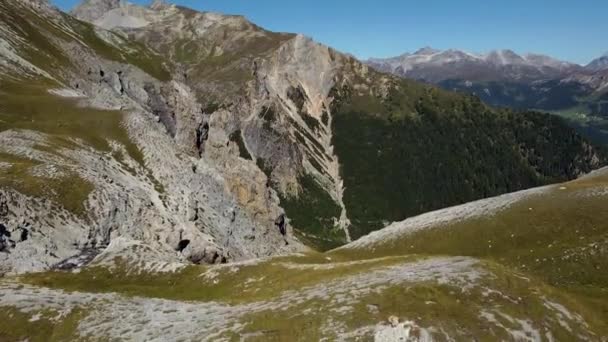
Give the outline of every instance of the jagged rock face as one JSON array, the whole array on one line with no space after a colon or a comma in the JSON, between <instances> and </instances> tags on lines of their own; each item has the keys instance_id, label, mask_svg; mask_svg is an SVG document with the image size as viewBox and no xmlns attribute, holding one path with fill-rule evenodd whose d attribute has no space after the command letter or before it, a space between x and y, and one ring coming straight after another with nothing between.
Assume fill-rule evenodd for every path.
<instances>
[{"instance_id":1,"label":"jagged rock face","mask_svg":"<svg viewBox=\"0 0 608 342\"><path fill-rule=\"evenodd\" d=\"M163 82L122 61L109 61L97 55L99 40L104 41L104 49L119 50L126 41L96 29L91 30L98 40L93 42L90 36L80 36L87 27L60 18L52 10L46 19L59 22L63 29L81 40L72 40L50 35L56 33L41 30L62 53L63 62L54 57L52 62L67 65L47 73L37 60L31 64L1 58L7 67L1 76L21 82L17 75L25 70L34 77L47 77L55 94L74 97L75 105L122 110L124 114L123 124L130 141L110 141L109 151L90 148L86 142L73 146L55 145L53 132L9 129L1 132L2 152L14 156L25 156L37 164L63 166L66 174L75 175L92 188L85 198L84 212L78 215L62 208L62 198L56 201L27 196L8 188L6 193L16 205L10 207L2 222L11 233L10 253L2 254L4 272L21 272L45 269L92 248L101 254L95 260L109 260L123 256L130 262L165 264L184 262L223 262L277 254L303 249L302 245L290 235L286 236L274 225L274 220L282 213L275 192L267 187L266 177L253 162L240 159L238 148L230 145L215 158L200 158L208 143L198 127L207 127L207 136L222 135L222 128L209 121L189 86L178 81ZM24 50L23 39L3 21L1 38L16 55ZM31 20L32 8L22 2L9 2L4 13ZM13 240L18 225L11 224L24 218L32 226L24 243ZM128 143L137 147L143 155L139 158ZM190 240L188 247L178 248L182 240ZM131 254L135 248L153 252ZM49 150L38 151L35 146L48 146ZM16 164L8 163L8 169L15 168ZM225 172L224 168L232 170L231 174Z\"/></svg>"},{"instance_id":2,"label":"jagged rock face","mask_svg":"<svg viewBox=\"0 0 608 342\"><path fill-rule=\"evenodd\" d=\"M241 187L243 173L226 164L224 146L231 147L231 136L243 141L236 153L250 155L253 163L262 162L270 181L263 182L264 186L271 185L283 195L298 196L302 190L298 180L304 174L315 174L328 196L342 208L342 213L335 216L336 226L343 230L349 223L341 201L342 186L339 174L339 162L331 147L331 133L330 92L347 58L302 36L272 33L261 29L238 16L227 16L210 13L201 13L174 6L139 8L129 5L109 11L102 17L107 18L118 12L135 16L150 23L137 28L95 19L94 23L123 32L160 52L176 65L177 77L189 85L202 105L203 117L191 121L183 127L199 127L186 132L175 128L174 120L160 102L157 107L161 108L158 117L173 134L186 136L188 141L195 141L194 148L224 167L224 174L231 178L232 188L236 196L248 202L245 187ZM262 203L252 204L254 213L258 213ZM267 193L265 189L256 189L255 194Z\"/></svg>"},{"instance_id":3,"label":"jagged rock face","mask_svg":"<svg viewBox=\"0 0 608 342\"><path fill-rule=\"evenodd\" d=\"M120 0L87 0L75 8L72 12L74 16L87 21L94 21L102 17L108 12L112 10L120 7L123 2Z\"/></svg>"}]
</instances>

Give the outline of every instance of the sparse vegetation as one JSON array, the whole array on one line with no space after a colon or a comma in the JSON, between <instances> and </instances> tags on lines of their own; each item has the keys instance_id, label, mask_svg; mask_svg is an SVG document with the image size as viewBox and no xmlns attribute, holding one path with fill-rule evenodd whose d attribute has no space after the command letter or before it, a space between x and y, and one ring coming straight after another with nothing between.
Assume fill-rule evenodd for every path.
<instances>
[{"instance_id":1,"label":"sparse vegetation","mask_svg":"<svg viewBox=\"0 0 608 342\"><path fill-rule=\"evenodd\" d=\"M358 298L353 307L341 307L346 310L341 314L338 306L327 304L336 298L331 297L325 300L313 299L292 306L285 310L270 310L246 316L243 321L246 325L245 332L254 335L249 341L280 341L288 339L299 341L317 340L321 338L336 339L339 335L335 331L322 329L329 321L343 324L335 329L344 328L349 331L372 325L372 329L360 332L356 337L365 340L373 340L374 325L392 316L413 320L421 327L435 327L430 332L433 339L441 341L446 340L446 334L457 340L472 337L482 340L509 340L513 337L504 329L497 329L479 314L495 310L511 317L529 322L530 326L541 331L550 330L557 340L569 340L573 334L586 334L585 328L578 326L566 327L553 315L548 313L544 300L559 298L559 302L564 303L569 307L575 307L591 325L593 331L606 332L608 325L595 317L599 311L582 306L573 299L535 280L527 281L510 271L499 266L488 263L484 265L493 272L494 278L482 280L480 285L465 289L450 285L439 285L432 281L383 287L382 289ZM514 331L520 329L517 323L499 317L502 323ZM489 287L497 292L486 292ZM538 293L543 293L549 296L544 298ZM575 333L567 329L575 329Z\"/></svg>"},{"instance_id":2,"label":"sparse vegetation","mask_svg":"<svg viewBox=\"0 0 608 342\"><path fill-rule=\"evenodd\" d=\"M142 44L138 42L128 40L114 33L108 32L109 35L113 35L114 39L124 45L125 49L120 49L107 43L98 36L93 25L85 22L79 21L68 15L65 15L65 19L69 22L82 37L87 46L91 48L100 56L109 60L120 62L136 66L151 76L156 78L161 81L167 81L171 80L171 75L164 65L164 61L162 57L151 51Z\"/></svg>"},{"instance_id":3,"label":"sparse vegetation","mask_svg":"<svg viewBox=\"0 0 608 342\"><path fill-rule=\"evenodd\" d=\"M77 331L78 321L87 315L87 310L80 308L73 310L62 318L59 313L49 310L33 314L27 314L10 307L0 307L0 340L5 341L20 341L43 342L61 342L75 340L81 340L82 338ZM35 314L37 319L33 319Z\"/></svg>"},{"instance_id":4,"label":"sparse vegetation","mask_svg":"<svg viewBox=\"0 0 608 342\"><path fill-rule=\"evenodd\" d=\"M22 281L29 284L46 287L63 289L69 291L82 291L96 293L116 292L130 296L142 296L175 300L200 301L213 301L234 304L251 303L262 300L269 300L286 291L296 291L303 288L349 275L358 274L378 267L394 265L409 260L415 260L416 256L388 258L382 258L358 264L337 266L312 272L303 272L299 269L285 267L282 263L328 265L332 262L339 261L338 257L332 261L325 259L322 255L313 253L300 257L282 257L250 265L239 266L234 272L228 268L218 269L211 266L189 266L175 273L152 273L131 271L128 262L120 260L112 270L102 267L88 267L77 273L58 271L29 274L22 277ZM207 271L218 274L216 276L204 277ZM235 291L239 292L241 296L234 296Z\"/></svg>"},{"instance_id":5,"label":"sparse vegetation","mask_svg":"<svg viewBox=\"0 0 608 342\"><path fill-rule=\"evenodd\" d=\"M40 165L37 161L0 152L0 161L12 165L7 169L3 169L0 173L0 187L7 187L18 191L23 194L31 196L50 199L59 205L72 212L82 217L86 217L84 203L94 188L92 184L78 175L60 166L56 166L57 170L64 173L53 178L40 177L33 174L32 173L34 167Z\"/></svg>"},{"instance_id":6,"label":"sparse vegetation","mask_svg":"<svg viewBox=\"0 0 608 342\"><path fill-rule=\"evenodd\" d=\"M152 274L130 270L127 263L119 263L112 271L98 267L85 268L80 273L52 272L27 275L21 278L25 283L70 291L115 292L127 295L192 301L217 302L235 305L276 300L288 290L295 294L303 290L398 265L432 259L438 255L469 255L479 258L478 270L484 273L468 287L432 281L416 281L383 285L368 293L357 295L353 301L344 302L344 293L323 292L327 297L312 297L283 307L279 310L268 309L244 315L241 319L244 328L240 333L225 332L223 338L241 338L246 335L248 341L284 340L289 337L304 341L321 338L335 339L341 328L350 331L365 327L372 327L359 333L361 338L372 338L374 326L392 316L412 320L422 328L436 327L428 331L434 338L475 336L484 339L511 339L507 329L521 332L523 321L537 331L550 331L554 339L569 340L573 336L606 336L608 327L604 318L606 310L605 278L601 272L593 272L596 266L604 267L605 255L581 248L598 241L607 228L597 224L608 221L600 216L602 201L592 196L588 198L574 195L586 190L602 189L606 179L600 177L568 183L562 188L536 198L532 198L496 215L454 223L397 239L394 243L386 242L368 250L340 250L329 253L276 258L251 265L219 267L190 266L176 273ZM500 329L482 316L482 312L490 313L506 328ZM548 259L563 260L563 267L551 264ZM548 302L561 304L561 309L549 309ZM568 316L556 310L569 310L574 316ZM362 263L339 263L359 259ZM324 329L329 322L335 322L331 329ZM578 316L588 325L577 323ZM521 267L522 262L532 267ZM307 267L305 272L298 265Z\"/></svg>"},{"instance_id":7,"label":"sparse vegetation","mask_svg":"<svg viewBox=\"0 0 608 342\"><path fill-rule=\"evenodd\" d=\"M412 320L437 340L508 340L522 338L571 341L608 337L608 246L607 176L585 178L525 199L492 214L445 223L362 247L327 251L347 242L345 233L338 225L342 209L317 177L299 173L297 193L278 195L298 239L321 251L213 266L188 264L171 273L155 272L167 261L186 260L189 243L197 254L199 231L211 234L227 257L240 260L255 254L271 255L291 240L272 235L272 212L276 213L276 203L252 202L252 210L238 215L228 188L222 193L221 162L209 164L183 152L157 171L169 176L165 207L159 204L151 185L163 196L166 190L145 165L144 157L122 126L124 113L83 107L75 100L48 94L60 82L36 80L18 83L1 81L0 88L0 130L32 130L47 139L35 143L30 154L16 154L11 145L0 149L0 187L51 200L78 215L85 215L84 201L94 188L67 165L57 165L57 178L32 173L42 162L35 159L37 152L71 161L65 150L96 150L102 158L114 158L108 165L121 171L107 181L136 200L119 202L107 216L118 217L117 228L102 222L114 244L89 265L72 271L55 270L0 278L0 306L0 333L0 341L55 341L115 339L109 332L124 334L124 339L167 339L165 327L188 339L186 328L217 333L203 338L252 341L299 341L336 340L342 332L350 332L355 340L373 340L374 329L393 315L398 320ZM364 87L333 89L332 119L324 112L318 121L303 110L306 99L302 88L292 88L289 95L304 122L279 115L279 104L264 108L246 129L261 129L262 133L302 144L314 157L307 160L321 173L325 172L320 161L332 159L314 135L333 122L334 146L340 158L353 239L388 224L430 210L529 187L569 179L590 170L594 150L559 119L533 112L519 113L486 107L478 99L414 83L390 80L387 93L383 81ZM230 29L218 30L215 41L175 41L158 57L142 44L115 37L136 52L123 51L100 38L91 25L66 18L89 47L103 58L135 65L162 81L171 79L163 63L167 56L187 64L195 78L242 87L258 71L253 63L292 36L245 27L257 35L241 37ZM36 46L24 48L35 63L59 69L72 65L35 25L43 25L61 40L75 39L52 24L18 13L0 12L1 20L15 19ZM280 168L302 157L298 150L272 149L255 145L265 158L254 159L271 183L286 171ZM133 260L111 254L122 246L113 238L132 223L144 227L121 236L141 240L143 244L128 250L142 259ZM26 245L17 245L8 252L28 253L29 244L49 229L34 222ZM238 146L240 158L253 160L240 129L229 134L229 140ZM246 107L209 96L203 111L205 116L225 107ZM239 127L240 114L230 113L219 122L226 127ZM249 245L233 253L231 244L251 244L276 240L281 246ZM208 329L187 321L203 311ZM63 316L55 309L65 302L77 308ZM353 76L357 83L379 76L371 72ZM255 225L242 219L247 213L261 218ZM192 181L192 190L177 185L181 178ZM2 254L8 230L1 221ZM98 199L100 203L114 200L114 191ZM150 220L128 216L154 212ZM14 293L31 294L22 301L15 301ZM130 176L150 178L142 186ZM209 189L201 198L188 192ZM156 155L172 150L161 149L148 160L157 163ZM230 232L216 232L229 224L232 213ZM197 13L180 8L189 19ZM179 249L172 249L179 229ZM162 336L146 335L156 327ZM116 141L126 149L116 149L109 141ZM53 244L47 244L44 253L53 253ZM200 175L213 182L196 183ZM83 248L84 241L74 241L75 248ZM598 152L599 161L606 162L604 153ZM69 299L51 301L52 295ZM355 93L370 88L369 94Z\"/></svg>"},{"instance_id":8,"label":"sparse vegetation","mask_svg":"<svg viewBox=\"0 0 608 342\"><path fill-rule=\"evenodd\" d=\"M302 112L301 114L302 118L307 126L312 130L315 131L319 130L321 126L318 120L310 115L306 112Z\"/></svg>"},{"instance_id":9,"label":"sparse vegetation","mask_svg":"<svg viewBox=\"0 0 608 342\"><path fill-rule=\"evenodd\" d=\"M7 81L0 84L0 131L11 129L26 129L40 132L66 139L80 139L94 148L101 151L111 151L107 140L114 140L123 144L131 157L143 165L143 156L137 146L131 142L126 131L122 126L123 113L119 111L110 111L84 107L80 107L77 100L55 96L48 93L49 86L43 82L32 81L28 84L11 83Z\"/></svg>"},{"instance_id":10,"label":"sparse vegetation","mask_svg":"<svg viewBox=\"0 0 608 342\"><path fill-rule=\"evenodd\" d=\"M34 65L44 70L49 70L56 77L61 79L60 71L65 68L70 68L72 64L65 54L57 47L53 44L53 40L43 34L41 29L45 29L53 33L54 38L66 38L65 34L40 17L33 13L25 6L18 8L4 3L0 5L0 21L11 29L17 32L23 32L24 36L28 38L28 44L24 44L19 47L22 54Z\"/></svg>"},{"instance_id":11,"label":"sparse vegetation","mask_svg":"<svg viewBox=\"0 0 608 342\"><path fill-rule=\"evenodd\" d=\"M83 107L79 106L76 100L53 96L47 92L47 85L43 82L32 81L32 84L27 85L5 82L0 86L0 131L12 129L22 129L35 131L47 134L49 138L48 144L37 148L50 153L57 153L57 148L80 149L76 141L81 141L91 147L104 152L112 152L107 141L112 140L122 143L131 157L144 166L143 156L138 147L131 142L126 131L121 124L123 113L116 111L108 111ZM93 189L93 185L67 169L59 167L65 174L57 178L40 178L31 174L30 169L39 163L35 160L4 154L1 158L13 165L0 178L2 185L11 187L25 194L38 197L48 197L69 210L79 215L84 215L84 202Z\"/></svg>"},{"instance_id":12,"label":"sparse vegetation","mask_svg":"<svg viewBox=\"0 0 608 342\"><path fill-rule=\"evenodd\" d=\"M297 196L281 195L281 204L288 216L291 220L291 224L299 230L301 238L321 250L327 250L336 247L345 242L344 232L334 226L340 216L341 208L321 186L317 182L312 175L304 175L299 178L299 183L301 187L301 191Z\"/></svg>"},{"instance_id":13,"label":"sparse vegetation","mask_svg":"<svg viewBox=\"0 0 608 342\"><path fill-rule=\"evenodd\" d=\"M488 258L507 265L519 271L534 274L553 286L566 287L575 286L605 287L608 283L608 274L599 270L608 269L608 212L604 211L605 204L600 197L576 195L577 191L583 191L606 184L604 178L591 181L577 181L570 183L562 190L556 189L546 195L527 199L495 214L434 227L384 243L374 251L375 256L400 255L405 252L417 254L444 255L464 255L481 258Z\"/></svg>"}]
</instances>

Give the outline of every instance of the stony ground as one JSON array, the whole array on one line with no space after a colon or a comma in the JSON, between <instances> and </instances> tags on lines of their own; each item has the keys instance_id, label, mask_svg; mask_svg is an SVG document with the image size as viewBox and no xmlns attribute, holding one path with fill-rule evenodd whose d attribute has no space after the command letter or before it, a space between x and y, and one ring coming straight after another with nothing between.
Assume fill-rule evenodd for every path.
<instances>
[{"instance_id":1,"label":"stony ground","mask_svg":"<svg viewBox=\"0 0 608 342\"><path fill-rule=\"evenodd\" d=\"M574 182L503 196L431 213L402 222L345 247L326 253L310 253L255 260L219 266L179 266L154 269L145 265L126 261L96 262L76 271L57 271L4 278L0 286L0 336L7 340L65 340L158 341L175 340L310 341L314 340L373 341L407 341L498 340L535 341L606 340L608 329L605 318L607 304L602 275L570 272L568 258L576 258L578 270L605 266L594 258L605 254L604 240L596 238L591 246L585 239L606 233L605 220L584 200L602 201L607 193L607 171L602 170ZM410 243L417 244L424 241L426 235L438 229L458 247L460 235L486 219L484 229L495 234L503 222L523 205L528 213L547 218L539 203L554 204L564 202L571 212L558 214L553 208L554 226L566 214L590 227L572 226L579 239L568 238L569 246L553 231L551 241L543 240L565 260L558 266L549 262L544 250L529 251L535 256L534 265L523 266L532 256L519 252L515 259L501 249L499 240L486 242L487 235L468 240L468 244L494 244L486 254L465 248L453 253L444 241L434 235L435 247L411 248ZM509 235L522 235L536 244L545 228L532 219L530 227L505 231Z\"/></svg>"}]
</instances>

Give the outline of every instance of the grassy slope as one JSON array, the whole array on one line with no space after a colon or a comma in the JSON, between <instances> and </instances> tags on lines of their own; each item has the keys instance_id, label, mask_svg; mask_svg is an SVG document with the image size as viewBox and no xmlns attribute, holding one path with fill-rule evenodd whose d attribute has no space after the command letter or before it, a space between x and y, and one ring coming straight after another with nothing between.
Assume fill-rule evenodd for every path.
<instances>
[{"instance_id":1,"label":"grassy slope","mask_svg":"<svg viewBox=\"0 0 608 342\"><path fill-rule=\"evenodd\" d=\"M608 260L604 257L608 250L608 214L606 210L605 195L584 195L585 191L604 191L608 186L608 176L603 175L565 183L563 187L552 187L540 196L535 196L519 201L507 209L494 214L429 228L410 235L396 236L391 240L382 242L369 253L374 256L401 255L405 251L416 254L445 255L461 255L492 259L524 272L531 272L542 277L551 284L557 286L583 285L600 286L608 285L608 275L597 271L608 267Z\"/></svg>"},{"instance_id":2,"label":"grassy slope","mask_svg":"<svg viewBox=\"0 0 608 342\"><path fill-rule=\"evenodd\" d=\"M580 191L605 189L608 185L608 175L567 183L537 197L529 198L497 214L433 228L362 249L342 249L322 254L276 258L256 263L221 267L190 266L176 273L164 274L137 273L123 263L112 271L98 267L85 268L80 273L50 272L27 275L19 281L38 286L85 292L115 292L130 296L139 296L198 302L214 302L236 305L275 300L286 291L302 292L311 286L325 284L383 269L445 255L468 255L480 259L480 268L492 274L476 281L474 286L465 289L450 283L442 284L432 281L398 282L377 291L356 296L356 300L348 303L352 311L340 313L341 306L334 301L341 296L328 290L328 299L312 298L283 306L281 310L265 310L240 317L248 341L316 340L322 337L335 338L334 332L321 329L331 320L351 330L382 322L391 315L414 320L423 327L438 327L461 339L477 338L481 340L511 339L509 335L480 318L479 313L483 311L504 313L514 318L526 320L533 326L542 330L547 326L556 340L572 340L578 333L585 334L588 329L600 337L608 335L608 297L605 290L608 280L601 270L608 266L606 255L608 245L604 195L580 196ZM581 315L589 326L571 325L570 332L559 323L559 317L548 311L545 300L549 300ZM17 321L15 316L10 317L5 308L0 314L6 324L44 325L44 321L34 323ZM318 269L294 269L285 265L322 266ZM501 323L513 329L519 328L516 323L502 318ZM57 324L56 329L67 329L72 322ZM0 325L0 333L8 334L8 325ZM240 339L238 334L226 333L226 338ZM440 341L445 339L440 331L433 334ZM371 339L370 332L362 332L363 338ZM598 248L588 248L593 242Z\"/></svg>"},{"instance_id":3,"label":"grassy slope","mask_svg":"<svg viewBox=\"0 0 608 342\"><path fill-rule=\"evenodd\" d=\"M594 307L602 317L608 317L608 276L604 270L608 269L608 212L606 208L606 195L585 195L586 191L605 191L608 187L608 176L603 175L566 183L563 187L554 187L544 195L523 200L503 211L485 217L469 219L451 224L435 226L410 235L399 236L373 247L335 252L355 256L365 255L369 257L401 255L405 252L432 255L463 255L490 260L539 279L553 288L558 288L579 303Z\"/></svg>"},{"instance_id":4,"label":"grassy slope","mask_svg":"<svg viewBox=\"0 0 608 342\"><path fill-rule=\"evenodd\" d=\"M131 157L143 165L143 156L137 146L130 140L126 131L122 126L123 113L82 107L76 100L55 96L48 93L48 89L59 88L65 74L76 72L74 64L55 42L80 44L84 42L84 47L100 57L137 66L159 80L168 80L171 76L165 69L160 58L139 44L127 41L117 36L116 40L126 49L122 50L110 45L97 36L90 24L78 21L66 14L59 17L62 23L72 28L76 34L76 38L55 22L37 14L27 6L8 2L1 4L0 22L19 34L28 43L18 47L19 54L36 66L48 72L55 80L41 78L0 81L0 131L15 129L31 130L47 134L49 138L46 145L37 147L46 152L57 153L62 148L73 149L79 148L70 139L78 139L87 145L101 152L111 152L108 141L112 140L123 144ZM18 157L5 153L0 156L0 161L13 164L0 178L0 185L11 187L27 195L48 197L69 210L77 214L83 214L84 210L83 203L93 189L90 183L70 172L67 177L52 179L35 177L29 174L31 167L37 165L38 161Z\"/></svg>"},{"instance_id":5,"label":"grassy slope","mask_svg":"<svg viewBox=\"0 0 608 342\"><path fill-rule=\"evenodd\" d=\"M37 13L29 6L21 4L16 0L10 0L0 5L0 22L7 27L19 34L21 38L29 43L19 47L19 53L30 62L58 79L62 80L62 71L67 71L75 65L55 42L58 40L67 43L84 44L84 48L89 49L99 57L118 62L130 64L138 67L150 75L162 81L170 80L170 73L164 65L161 57L137 42L131 41L112 33L118 47L109 44L99 37L95 32L93 25L78 20L66 14L61 13L57 22ZM61 24L71 28L73 32L67 31Z\"/></svg>"},{"instance_id":6,"label":"grassy slope","mask_svg":"<svg viewBox=\"0 0 608 342\"><path fill-rule=\"evenodd\" d=\"M0 340L5 341L18 341L45 342L84 341L83 337L77 333L78 322L87 314L85 310L74 310L64 317L60 317L58 313L51 310L47 310L41 313L40 316L33 316L39 314L27 314L13 308L7 307L0 307L0 336Z\"/></svg>"},{"instance_id":7,"label":"grassy slope","mask_svg":"<svg viewBox=\"0 0 608 342\"><path fill-rule=\"evenodd\" d=\"M72 139L77 139L102 152L111 152L108 140L120 142L125 146L130 156L143 164L143 156L137 147L130 140L124 128L121 127L122 113L117 111L109 111L80 107L75 100L54 96L48 93L48 83L30 80L29 84L9 82L3 82L0 86L0 131L15 129L20 130L30 130L43 133L49 138L45 144L36 147L41 151L55 153L62 157L61 149L79 149ZM0 161L11 163L12 167L0 176L0 185L13 188L27 195L50 198L67 209L79 215L85 214L83 203L93 189L93 185L72 172L63 177L52 179L37 177L30 174L31 168L41 163L35 160L2 153L0 157Z\"/></svg>"},{"instance_id":8,"label":"grassy slope","mask_svg":"<svg viewBox=\"0 0 608 342\"><path fill-rule=\"evenodd\" d=\"M598 315L598 311L587 307L539 282L524 281L515 274L497 265L487 264L487 269L493 270L494 278L484 280L479 288L464 291L457 287L449 285L439 285L433 282L391 286L384 290L359 297L352 312L342 315L338 313L327 313L333 308L327 306L325 301L311 300L280 311L274 310L249 315L245 320L247 324L244 333L255 334L246 341L309 341L324 338L334 339L339 336L324 331L323 328L328 320L339 322L351 331L385 320L392 315L415 320L420 326L441 328L431 335L436 341L449 341L445 334L456 340L475 340L482 341L513 340L513 336L504 331L493 326L479 317L481 312L499 308L512 317L528 321L534 327L544 326L550 329L556 340L572 340L577 332L585 331L580 327L575 327L573 332L567 330L548 316L542 300L532 294L541 293L579 312L589 323L590 330L594 331L601 336L606 333L606 325ZM374 341L373 334L362 332L348 340ZM513 298L520 298L516 304L507 298L485 292L487 288L494 289ZM517 329L517 325L505 320L501 322L511 329ZM235 334L229 336L235 338L242 337ZM369 311L371 306L378 309Z\"/></svg>"},{"instance_id":9,"label":"grassy slope","mask_svg":"<svg viewBox=\"0 0 608 342\"><path fill-rule=\"evenodd\" d=\"M186 77L185 82L197 91L197 97L204 107L213 107L218 104L225 105L230 105L234 103L236 96L245 96L247 83L253 79L253 70L254 60L267 55L278 48L281 44L294 37L293 34L282 33L267 31L243 19L241 23L235 27L230 24L213 24L206 28L205 34L201 35L197 26L201 19L196 17L198 12L185 7L177 6L179 13L170 17L156 27L146 28L145 33L140 35L138 39L146 46L152 47L163 55L165 59L180 65ZM177 16L185 18L184 25L179 36L165 37L166 33L162 28L166 25L174 25Z\"/></svg>"}]
</instances>

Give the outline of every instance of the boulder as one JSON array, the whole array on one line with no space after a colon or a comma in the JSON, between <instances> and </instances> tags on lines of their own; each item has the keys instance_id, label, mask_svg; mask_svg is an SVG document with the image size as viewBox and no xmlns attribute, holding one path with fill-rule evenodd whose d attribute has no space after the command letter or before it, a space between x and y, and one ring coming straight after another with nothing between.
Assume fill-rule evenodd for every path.
<instances>
[{"instance_id":1,"label":"boulder","mask_svg":"<svg viewBox=\"0 0 608 342\"><path fill-rule=\"evenodd\" d=\"M188 221L193 222L197 220L198 218L198 202L195 198L191 197L188 202L187 215L187 217Z\"/></svg>"},{"instance_id":2,"label":"boulder","mask_svg":"<svg viewBox=\"0 0 608 342\"><path fill-rule=\"evenodd\" d=\"M226 262L226 258L221 250L217 247L207 242L195 241L191 241L188 245L182 252L186 257L189 261L195 264L217 264Z\"/></svg>"}]
</instances>

